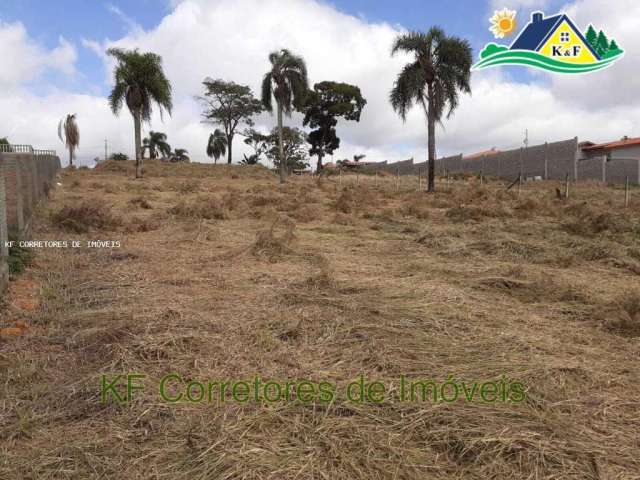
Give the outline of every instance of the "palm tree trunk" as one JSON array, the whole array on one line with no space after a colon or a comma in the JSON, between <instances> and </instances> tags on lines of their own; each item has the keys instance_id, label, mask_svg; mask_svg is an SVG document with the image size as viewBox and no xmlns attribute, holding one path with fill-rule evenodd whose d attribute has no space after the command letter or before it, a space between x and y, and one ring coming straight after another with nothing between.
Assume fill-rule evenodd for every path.
<instances>
[{"instance_id":1,"label":"palm tree trunk","mask_svg":"<svg viewBox=\"0 0 640 480\"><path fill-rule=\"evenodd\" d=\"M435 192L435 124L433 100L433 93L431 83L428 86L428 98L429 96L428 105L427 119L428 139L428 183L427 192Z\"/></svg>"},{"instance_id":2,"label":"palm tree trunk","mask_svg":"<svg viewBox=\"0 0 640 480\"><path fill-rule=\"evenodd\" d=\"M280 102L278 102L278 119L277 117L278 123L279 154L280 160L280 183L282 184L286 182L287 171L286 160L284 155L283 136L283 110L282 106Z\"/></svg>"},{"instance_id":3,"label":"palm tree trunk","mask_svg":"<svg viewBox=\"0 0 640 480\"><path fill-rule=\"evenodd\" d=\"M230 165L232 162L232 149L233 135L228 135L227 138L227 142L228 164Z\"/></svg>"},{"instance_id":4,"label":"palm tree trunk","mask_svg":"<svg viewBox=\"0 0 640 480\"><path fill-rule=\"evenodd\" d=\"M72 166L73 166L73 148L71 147L69 147L69 165Z\"/></svg>"},{"instance_id":5,"label":"palm tree trunk","mask_svg":"<svg viewBox=\"0 0 640 480\"><path fill-rule=\"evenodd\" d=\"M137 112L133 115L134 117L135 148L136 164L136 169L135 178L142 178L142 169L141 128L141 121L139 112Z\"/></svg>"},{"instance_id":6,"label":"palm tree trunk","mask_svg":"<svg viewBox=\"0 0 640 480\"><path fill-rule=\"evenodd\" d=\"M323 166L322 162L323 158L323 156L322 154L318 154L317 169L317 174L320 174L322 170Z\"/></svg>"}]
</instances>

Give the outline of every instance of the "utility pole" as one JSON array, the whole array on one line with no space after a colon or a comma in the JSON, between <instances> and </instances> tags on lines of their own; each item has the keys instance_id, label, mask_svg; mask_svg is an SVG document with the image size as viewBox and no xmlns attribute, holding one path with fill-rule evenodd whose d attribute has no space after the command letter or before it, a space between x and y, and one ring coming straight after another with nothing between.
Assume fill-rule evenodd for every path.
<instances>
[{"instance_id":1,"label":"utility pole","mask_svg":"<svg viewBox=\"0 0 640 480\"><path fill-rule=\"evenodd\" d=\"M528 129L525 129L525 137L523 142L526 150L527 147L528 148L529 141L528 136Z\"/></svg>"}]
</instances>

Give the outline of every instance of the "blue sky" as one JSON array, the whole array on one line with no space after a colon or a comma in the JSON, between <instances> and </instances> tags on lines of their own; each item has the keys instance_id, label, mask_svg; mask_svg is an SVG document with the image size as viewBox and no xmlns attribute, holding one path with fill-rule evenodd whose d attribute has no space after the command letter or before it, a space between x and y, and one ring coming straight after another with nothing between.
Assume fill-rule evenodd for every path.
<instances>
[{"instance_id":1,"label":"blue sky","mask_svg":"<svg viewBox=\"0 0 640 480\"><path fill-rule=\"evenodd\" d=\"M82 40L115 40L130 33L132 21L146 31L156 27L172 9L168 0L107 1L73 0L40 1L34 0L4 0L0 6L0 21L7 23L22 22L29 32L35 32L34 39L44 47L55 48L61 36L77 46L77 68L79 75L71 79L59 74L48 72L46 76L30 86L36 92L42 93L53 86L74 91L106 94L108 90L103 62L93 51L82 47ZM474 48L475 55L491 37L487 20L493 10L490 4L475 0L395 0L336 0L328 3L341 11L376 23L383 22L400 25L405 28L423 30L431 25L441 25L448 33L467 38ZM507 71L517 80L524 81L530 79L524 70L515 68ZM528 14L527 8L521 11Z\"/></svg>"},{"instance_id":2,"label":"blue sky","mask_svg":"<svg viewBox=\"0 0 640 480\"><path fill-rule=\"evenodd\" d=\"M208 75L247 84L256 92L267 65L267 52L286 46L306 58L312 83L325 79L358 84L369 102L359 124L344 122L338 128L342 142L338 159L365 152L371 160L423 159L426 153L423 113L414 108L404 124L388 103L388 93L405 59L389 57L392 40L403 30L425 30L435 24L470 41L476 57L485 44L494 40L488 22L495 9L506 7L516 10L519 30L529 21L532 11L541 9L550 16L565 7L580 28L597 21L628 51L616 67L581 78L563 78L518 67L490 69L472 74L472 95L462 95L459 110L437 129L437 155L520 146L527 128L532 144L575 137L597 140L615 139L624 135L639 136L640 106L633 92L640 91L640 56L629 47L640 43L637 21L640 16L640 1L618 0L615 9L600 0L214 0L38 0L0 0L0 56L27 66L0 72L0 137L7 136L16 143L31 143L41 148L62 148L56 134L57 121L66 113L77 113L81 130L80 159L88 164L102 152L105 137L113 150L132 154L132 120L126 111L114 118L105 100L110 88L110 67L101 54L110 46L154 51L163 57L166 72L174 87L174 112L170 118L155 118L144 128L167 132L171 145L188 149L196 161L207 161L202 149L212 128L201 123L201 107L193 98L201 92L203 79ZM266 113L255 120L258 127L267 132L275 120ZM239 139L233 149L241 159L244 146ZM296 116L286 122L299 127ZM509 44L516 36L503 40Z\"/></svg>"}]
</instances>

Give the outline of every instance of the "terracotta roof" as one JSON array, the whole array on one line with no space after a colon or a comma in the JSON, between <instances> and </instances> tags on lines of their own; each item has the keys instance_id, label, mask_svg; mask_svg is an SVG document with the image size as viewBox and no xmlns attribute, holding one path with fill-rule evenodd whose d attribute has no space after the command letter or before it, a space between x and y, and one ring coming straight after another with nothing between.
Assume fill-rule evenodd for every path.
<instances>
[{"instance_id":1,"label":"terracotta roof","mask_svg":"<svg viewBox=\"0 0 640 480\"><path fill-rule=\"evenodd\" d=\"M494 147L494 148L484 151L471 154L463 157L463 160L468 160L473 159L480 158L484 156L488 156L497 154L502 152L498 150Z\"/></svg>"},{"instance_id":2,"label":"terracotta roof","mask_svg":"<svg viewBox=\"0 0 640 480\"><path fill-rule=\"evenodd\" d=\"M591 145L583 148L583 150L604 150L625 147L637 145L640 145L640 137L636 137L630 138L626 137L618 141L609 142L605 143Z\"/></svg>"}]
</instances>

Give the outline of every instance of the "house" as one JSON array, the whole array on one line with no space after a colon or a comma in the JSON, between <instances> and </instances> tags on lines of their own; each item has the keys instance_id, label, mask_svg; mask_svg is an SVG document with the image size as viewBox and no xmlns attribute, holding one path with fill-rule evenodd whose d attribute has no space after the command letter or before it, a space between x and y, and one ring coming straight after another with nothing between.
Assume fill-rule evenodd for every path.
<instances>
[{"instance_id":1,"label":"house","mask_svg":"<svg viewBox=\"0 0 640 480\"><path fill-rule=\"evenodd\" d=\"M581 64L597 62L601 59L569 17L565 13L545 18L542 12L533 12L531 21L511 45L510 50L523 50L534 51L550 58L556 58L564 62Z\"/></svg>"},{"instance_id":2,"label":"house","mask_svg":"<svg viewBox=\"0 0 640 480\"><path fill-rule=\"evenodd\" d=\"M481 159L482 157L494 155L500 153L501 153L501 151L496 149L495 147L494 147L489 150L479 152L467 155L463 157L463 160L472 160Z\"/></svg>"},{"instance_id":3,"label":"house","mask_svg":"<svg viewBox=\"0 0 640 480\"><path fill-rule=\"evenodd\" d=\"M619 140L598 144L588 141L580 142L579 147L580 159L585 159L597 156L606 156L607 160L611 160L627 158L636 158L640 159L640 137L629 137L625 136Z\"/></svg>"}]
</instances>

